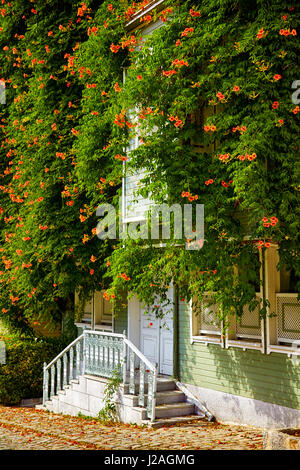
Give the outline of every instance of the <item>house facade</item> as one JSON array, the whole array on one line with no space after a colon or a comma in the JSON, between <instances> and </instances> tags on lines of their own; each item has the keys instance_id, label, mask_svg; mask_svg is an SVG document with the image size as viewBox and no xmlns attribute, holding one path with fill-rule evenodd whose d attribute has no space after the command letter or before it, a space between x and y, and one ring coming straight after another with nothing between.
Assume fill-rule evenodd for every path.
<instances>
[{"instance_id":1,"label":"house facade","mask_svg":"<svg viewBox=\"0 0 300 470\"><path fill-rule=\"evenodd\" d=\"M258 306L254 311L245 306L241 320L233 316L228 319L229 325L225 333L218 319L218 305L211 304L209 291L200 304L194 299L188 302L181 298L176 288L171 285L168 292L169 304L161 318L155 317L155 309L146 309L136 297L129 297L125 291L114 307L105 299L104 292L95 292L90 302L86 304L82 320L77 324L79 337L92 335L110 343L101 343L101 352L95 344L86 342L78 356L76 378L78 382L73 384L74 394L69 393L69 401L63 395L61 408L57 400L53 410L72 413L81 412L94 415L101 407L105 381L110 374L101 372L101 364L110 363L111 351L119 351L117 360L113 359L112 364L123 360L123 396L115 399L120 405L120 416L123 421L142 422L152 414L142 416L137 409L152 408L143 401L145 369L153 373L154 383L157 377L168 382L173 381L178 392L185 393L186 400L180 402L195 405L199 414L213 415L217 420L224 422L253 425L267 428L300 426L300 303L297 299L294 272L285 270L277 271L278 247L273 243L268 249L257 276L257 300L266 297L269 301L266 319L260 319ZM144 173L123 176L123 223L143 221L152 202L134 194ZM158 8L163 8L163 1L152 1L144 10L133 17L128 24L129 32L138 26L140 17ZM125 385L129 386L129 394L136 394L133 376L143 363L143 376L137 380L140 385L138 402L129 400ZM155 406L159 391L156 387L151 395L152 380L147 382L148 394ZM164 24L160 21L147 26L141 33L145 36ZM76 406L75 392L82 393L81 400L93 401L94 405L83 405L78 400ZM114 344L125 339L129 348L126 354L124 344L118 349ZM89 365L80 379L80 360ZM180 416L191 416L195 409L182 409ZM137 140L131 142L130 150L134 150L138 144ZM131 377L128 385L126 380L126 372ZM84 356L88 350L88 358L85 362ZM92 376L98 377L94 384ZM177 416L175 412L169 416Z\"/></svg>"}]
</instances>

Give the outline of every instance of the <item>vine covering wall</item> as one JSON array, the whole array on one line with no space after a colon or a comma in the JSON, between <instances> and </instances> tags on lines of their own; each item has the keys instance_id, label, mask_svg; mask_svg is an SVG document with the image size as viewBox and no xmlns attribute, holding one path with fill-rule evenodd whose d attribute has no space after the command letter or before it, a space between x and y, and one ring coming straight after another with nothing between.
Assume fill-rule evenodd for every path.
<instances>
[{"instance_id":1,"label":"vine covering wall","mask_svg":"<svg viewBox=\"0 0 300 470\"><path fill-rule=\"evenodd\" d=\"M137 29L129 30L125 25L150 2L104 1L73 2L1 0L0 47L1 75L6 85L6 105L1 106L0 200L1 256L0 279L1 317L22 327L40 321L37 315L54 320L70 307L73 291L82 286L82 296L96 288L107 288L107 296L113 300L124 287L150 305L159 296L163 301L171 281L180 287L181 298L189 299L194 294L212 290L225 311L241 314L244 303L254 302L258 255L268 249L271 243L279 244L280 264L299 272L299 168L298 105L292 101L292 83L300 77L297 63L299 22L298 8L285 1L240 0L166 1L162 9L141 15ZM170 243L162 250L143 240L99 241L96 232L96 207L102 203L118 204L125 160L127 170L147 170L143 192L158 202L205 204L205 241L202 250L190 251ZM140 29L157 19L164 25L143 41ZM125 150L129 141L138 131L140 146L129 157ZM123 84L123 68L126 68L126 80Z\"/></svg>"}]
</instances>

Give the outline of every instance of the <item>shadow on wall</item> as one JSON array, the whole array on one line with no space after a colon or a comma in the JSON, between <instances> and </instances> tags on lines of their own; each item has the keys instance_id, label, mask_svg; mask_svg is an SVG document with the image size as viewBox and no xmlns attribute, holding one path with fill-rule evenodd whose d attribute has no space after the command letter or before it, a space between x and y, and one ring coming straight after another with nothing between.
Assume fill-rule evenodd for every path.
<instances>
[{"instance_id":1,"label":"shadow on wall","mask_svg":"<svg viewBox=\"0 0 300 470\"><path fill-rule=\"evenodd\" d=\"M227 409L226 414L233 416L244 416L248 412L254 415L263 417L273 422L292 422L300 417L295 417L295 410L281 409L274 405L300 410L300 358L295 361L283 354L274 353L267 356L258 351L250 350L243 351L239 348L222 349L217 345L207 345L196 343L191 345L182 346L180 357L182 358L180 362L181 381L185 383L211 390L210 399L219 407ZM186 357L192 366L187 368ZM248 399L254 399L251 405ZM220 394L214 392L222 392L222 399Z\"/></svg>"}]
</instances>

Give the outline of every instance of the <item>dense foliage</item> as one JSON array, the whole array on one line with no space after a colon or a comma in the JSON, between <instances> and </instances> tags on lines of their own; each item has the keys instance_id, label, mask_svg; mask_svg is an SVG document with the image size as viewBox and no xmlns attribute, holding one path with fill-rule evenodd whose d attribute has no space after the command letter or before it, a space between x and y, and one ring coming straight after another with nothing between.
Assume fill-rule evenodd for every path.
<instances>
[{"instance_id":1,"label":"dense foliage","mask_svg":"<svg viewBox=\"0 0 300 470\"><path fill-rule=\"evenodd\" d=\"M172 280L180 288L182 299L208 290L214 292L224 311L240 314L243 305L255 297L258 257L274 243L279 247L280 263L299 272L299 176L298 107L292 101L292 83L300 77L297 65L299 13L288 1L240 0L166 1L162 10L145 15L133 31L125 27L138 10L149 2L106 1L75 4L67 0L58 3L53 0L29 2L19 0L9 3L2 0L0 43L1 75L6 82L7 104L1 107L2 122L0 216L2 266L0 270L2 317L24 325L37 320L37 314L59 320L61 313L72 305L72 293L81 286L83 295L100 286L108 287L107 295L114 298L123 287L150 305L156 297L163 299ZM99 241L96 235L96 208L101 203L119 204L124 163L127 171L147 170L142 192L158 202L205 204L205 241L202 249L195 251L170 243L162 250L143 240ZM140 29L158 18L164 25L142 40ZM128 143L138 131L140 146L128 156ZM123 84L123 68L126 68L126 80Z\"/></svg>"},{"instance_id":2,"label":"dense foliage","mask_svg":"<svg viewBox=\"0 0 300 470\"><path fill-rule=\"evenodd\" d=\"M39 398L42 396L43 378L43 362L49 363L63 348L66 344L60 339L55 339L45 338L42 340L25 340L17 336L7 334L0 338L5 341L6 349L6 365L0 365L0 403L10 405L16 405L20 403L21 399Z\"/></svg>"}]
</instances>

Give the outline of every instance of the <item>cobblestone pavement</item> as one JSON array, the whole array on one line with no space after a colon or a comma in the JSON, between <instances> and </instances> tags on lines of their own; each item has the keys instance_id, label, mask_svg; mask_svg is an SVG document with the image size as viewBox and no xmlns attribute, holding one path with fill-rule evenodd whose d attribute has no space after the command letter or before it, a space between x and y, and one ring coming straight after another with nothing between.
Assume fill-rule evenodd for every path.
<instances>
[{"instance_id":1,"label":"cobblestone pavement","mask_svg":"<svg viewBox=\"0 0 300 470\"><path fill-rule=\"evenodd\" d=\"M72 417L59 415L31 408L11 407L0 406L0 450L8 449L17 450L143 450L259 450L263 448L263 434L262 429L258 428L228 425L224 425L220 423L209 423L205 419L178 426L174 426L155 429L124 424L104 425L93 419L87 419L80 417Z\"/></svg>"}]
</instances>

